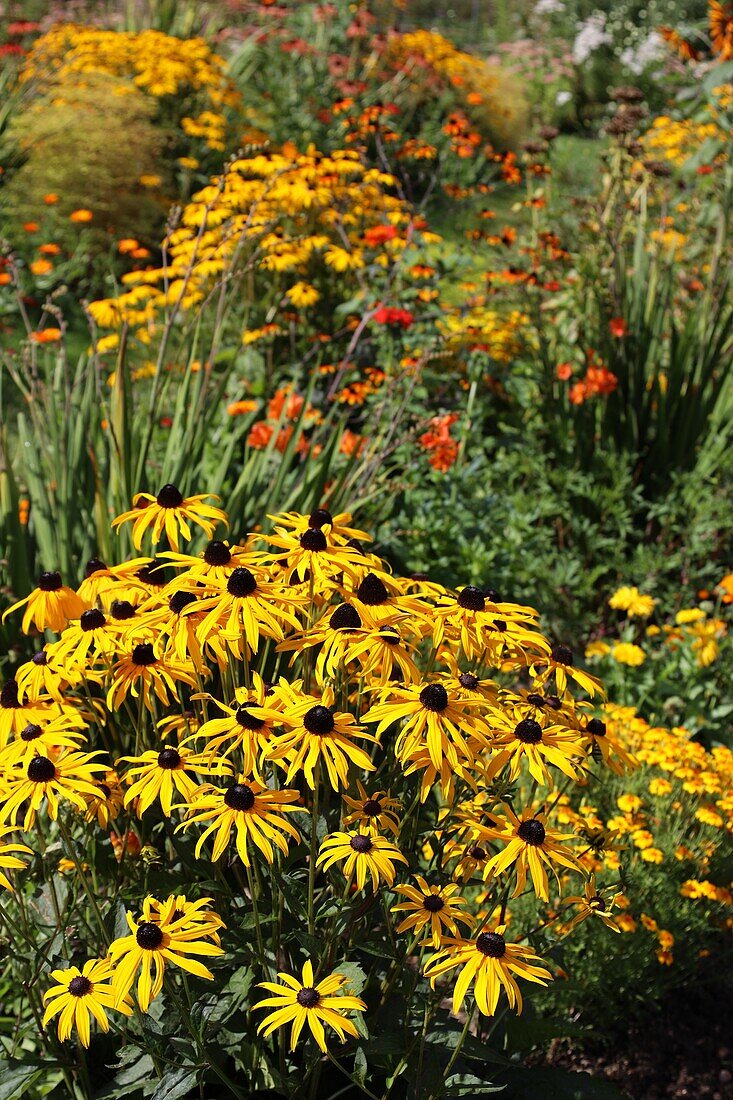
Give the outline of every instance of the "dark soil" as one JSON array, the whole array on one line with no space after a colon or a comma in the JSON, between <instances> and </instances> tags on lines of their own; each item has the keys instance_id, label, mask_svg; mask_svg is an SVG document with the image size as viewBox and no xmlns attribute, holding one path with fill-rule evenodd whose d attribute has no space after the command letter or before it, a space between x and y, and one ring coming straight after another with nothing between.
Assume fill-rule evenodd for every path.
<instances>
[{"instance_id":1,"label":"dark soil","mask_svg":"<svg viewBox=\"0 0 733 1100\"><path fill-rule=\"evenodd\" d=\"M567 1041L555 1040L546 1055L532 1061L537 1065L548 1065L588 1073L595 1078L603 1078L614 1083L633 1100L677 1100L684 1097L693 1100L733 1100L733 990L711 997L700 998L692 992L678 991L651 1011L644 1025L635 1024L619 1034L612 1048L572 1047Z\"/></svg>"}]
</instances>

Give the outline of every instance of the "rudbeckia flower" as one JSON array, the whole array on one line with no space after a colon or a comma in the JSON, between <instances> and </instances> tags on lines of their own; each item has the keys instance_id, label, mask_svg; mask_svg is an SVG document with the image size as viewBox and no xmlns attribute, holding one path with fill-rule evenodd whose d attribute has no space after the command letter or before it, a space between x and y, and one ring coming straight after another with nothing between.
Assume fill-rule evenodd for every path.
<instances>
[{"instance_id":1,"label":"rudbeckia flower","mask_svg":"<svg viewBox=\"0 0 733 1100\"><path fill-rule=\"evenodd\" d=\"M344 575L356 578L359 566L363 566L361 554L354 548L334 540L321 528L309 527L301 534L296 536L283 528L276 528L274 534L268 536L268 542L273 546L282 548L285 552L274 559L282 569L284 580L290 584L298 580L303 581L307 575L316 592L332 592L336 586L336 579Z\"/></svg>"},{"instance_id":2,"label":"rudbeckia flower","mask_svg":"<svg viewBox=\"0 0 733 1100\"><path fill-rule=\"evenodd\" d=\"M486 778L493 778L507 766L510 781L518 779L524 762L530 775L540 784L552 786L553 780L549 765L557 768L572 780L578 776L573 764L584 756L583 744L578 734L567 730L551 721L545 713L537 709L506 705L502 708L493 706L487 711L486 718L492 733L492 754L486 768Z\"/></svg>"},{"instance_id":3,"label":"rudbeckia flower","mask_svg":"<svg viewBox=\"0 0 733 1100\"><path fill-rule=\"evenodd\" d=\"M392 911L408 914L395 929L399 934L414 929L417 935L425 929L426 937L436 949L440 946L448 932L455 936L461 935L457 923L462 923L469 927L475 923L475 918L470 914L463 912L461 907L467 905L466 900L458 895L459 886L454 883L443 886L431 885L421 875L415 875L414 880L417 885L398 885L395 889L396 893L407 899L392 907Z\"/></svg>"},{"instance_id":4,"label":"rudbeckia flower","mask_svg":"<svg viewBox=\"0 0 733 1100\"><path fill-rule=\"evenodd\" d=\"M0 806L0 823L9 821L15 823L18 819L24 803L28 802L23 819L23 827L26 831L33 825L38 811L45 801L50 819L55 820L58 813L59 800L66 800L83 812L86 808L85 797L95 793L95 772L106 770L106 765L94 760L92 755L73 750L63 750L50 756L36 755L29 761L21 760L8 769L3 778Z\"/></svg>"},{"instance_id":5,"label":"rudbeckia flower","mask_svg":"<svg viewBox=\"0 0 733 1100\"><path fill-rule=\"evenodd\" d=\"M77 673L70 678L50 657L48 645L43 647L27 661L18 667L15 674L19 698L37 699L46 694L58 703L63 702L64 691L72 681L81 680L81 674Z\"/></svg>"},{"instance_id":6,"label":"rudbeckia flower","mask_svg":"<svg viewBox=\"0 0 733 1100\"><path fill-rule=\"evenodd\" d=\"M596 875L591 875L584 888L584 894L565 898L563 902L565 906L573 905L577 907L578 911L564 928L566 934L572 931L576 926L590 917L597 917L611 930L618 933L620 929L609 912L616 905L616 896L610 897L604 897L602 892L598 891L596 884Z\"/></svg>"},{"instance_id":7,"label":"rudbeckia flower","mask_svg":"<svg viewBox=\"0 0 733 1100\"><path fill-rule=\"evenodd\" d=\"M161 751L150 750L137 757L122 757L117 764L123 761L136 765L125 772L123 780L130 785L124 796L124 805L128 806L137 799L136 812L140 818L157 799L165 815L170 817L174 794L179 793L186 801L190 801L199 786L194 777L195 772L221 771L227 765L214 764L211 758L195 754L182 747L165 746Z\"/></svg>"},{"instance_id":8,"label":"rudbeckia flower","mask_svg":"<svg viewBox=\"0 0 733 1100\"><path fill-rule=\"evenodd\" d=\"M204 502L212 498L212 494L199 494L184 498L180 491L174 484L165 484L156 496L146 493L137 493L133 499L133 509L118 516L111 522L114 529L129 521L133 523L132 537L134 546L140 550L146 531L152 527L152 541L154 545L158 544L164 531L172 550L179 551L179 533L187 540L191 539L190 523L203 529L210 539L218 524L228 525L226 514L220 509Z\"/></svg>"},{"instance_id":9,"label":"rudbeckia flower","mask_svg":"<svg viewBox=\"0 0 733 1100\"><path fill-rule=\"evenodd\" d=\"M437 682L425 685L418 684L403 688L390 687L388 700L372 707L362 718L367 723L378 723L377 736L400 719L405 720L395 744L395 753L404 764L417 752L427 747L433 766L439 771L445 758L452 768L460 763L472 765L479 749L488 746L488 730L484 721L470 712L477 702L465 699L451 699L442 683Z\"/></svg>"},{"instance_id":10,"label":"rudbeckia flower","mask_svg":"<svg viewBox=\"0 0 733 1100\"><path fill-rule=\"evenodd\" d=\"M536 895L548 902L548 880L545 865L551 868L557 877L553 862L570 869L582 871L582 865L573 851L561 842L572 838L572 834L562 834L549 830L540 815L535 816L532 809L524 809L520 819L510 807L505 806L506 821L502 829L491 830L491 835L506 846L501 852L491 858L488 865L497 877L505 872L512 864L516 863L516 883L511 897L516 897L524 890L528 869Z\"/></svg>"},{"instance_id":11,"label":"rudbeckia flower","mask_svg":"<svg viewBox=\"0 0 733 1100\"><path fill-rule=\"evenodd\" d=\"M205 722L187 740L194 742L204 742L203 755L208 759L219 756L225 759L238 752L242 754L242 771L247 775L251 774L262 783L262 777L259 773L262 756L271 745L274 734L274 723L272 717L267 718L260 715L259 708L266 705L269 690L259 674L254 672L252 690L237 687L232 705L228 706L210 696L206 696L226 717L212 718Z\"/></svg>"},{"instance_id":12,"label":"rudbeckia flower","mask_svg":"<svg viewBox=\"0 0 733 1100\"><path fill-rule=\"evenodd\" d=\"M619 775L638 766L638 761L626 748L614 731L603 719L594 717L587 720L580 730L586 748L592 758L602 760L615 774Z\"/></svg>"},{"instance_id":13,"label":"rudbeckia flower","mask_svg":"<svg viewBox=\"0 0 733 1100\"><path fill-rule=\"evenodd\" d=\"M82 1047L88 1048L90 1044L90 1023L93 1016L105 1034L110 1030L106 1010L114 1009L129 1017L134 1010L128 996L116 1004L111 981L112 971L109 960L91 959L85 963L82 969L73 966L65 970L58 969L51 972L57 984L43 994L47 1005L43 1018L44 1026L59 1013L58 1036L62 1042L70 1038L75 1027Z\"/></svg>"},{"instance_id":14,"label":"rudbeckia flower","mask_svg":"<svg viewBox=\"0 0 733 1100\"><path fill-rule=\"evenodd\" d=\"M176 682L181 682L196 687L196 677L191 667L180 663L168 661L156 655L155 646L149 642L135 644L129 655L122 658L112 667L111 682L107 695L107 706L115 711L129 694L137 698L142 693L143 703L147 709L151 709L153 692L165 707L170 704L169 691L176 694Z\"/></svg>"},{"instance_id":15,"label":"rudbeckia flower","mask_svg":"<svg viewBox=\"0 0 733 1100\"><path fill-rule=\"evenodd\" d=\"M300 833L285 816L289 813L302 811L303 807L291 805L301 797L297 790L274 790L266 787L255 779L242 775L237 782L223 789L209 785L201 786L186 811L187 818L179 828L187 828L193 824L207 824L196 845L197 859L209 835L215 834L212 861L216 862L223 854L230 840L232 829L236 832L236 849L245 866L250 867L249 840L261 851L269 864L275 859L273 844L286 856L288 852L288 837L299 843Z\"/></svg>"},{"instance_id":16,"label":"rudbeckia flower","mask_svg":"<svg viewBox=\"0 0 733 1100\"><path fill-rule=\"evenodd\" d=\"M3 623L11 613L21 606L27 605L21 623L21 628L24 633L28 633L32 623L40 633L48 629L60 634L69 619L78 618L85 609L85 605L73 590L64 585L60 573L55 571L41 573L37 587L26 597L18 601L4 611L2 618Z\"/></svg>"},{"instance_id":17,"label":"rudbeckia flower","mask_svg":"<svg viewBox=\"0 0 733 1100\"><path fill-rule=\"evenodd\" d=\"M25 760L26 764L36 755L53 755L54 750L63 747L77 750L85 739L84 730L86 723L80 714L67 707L65 713L59 714L48 713L37 722L29 722L0 753L0 770L11 767L17 762Z\"/></svg>"},{"instance_id":18,"label":"rudbeckia flower","mask_svg":"<svg viewBox=\"0 0 733 1100\"><path fill-rule=\"evenodd\" d=\"M604 695L600 681L585 671L574 666L574 658L572 650L564 644L557 644L552 649L548 658L535 662L529 672L536 677L532 690L539 691L544 689L549 678L554 674L557 692L560 697L564 695L569 679L574 680L580 688L587 692L591 697L597 694Z\"/></svg>"},{"instance_id":19,"label":"rudbeckia flower","mask_svg":"<svg viewBox=\"0 0 733 1100\"><path fill-rule=\"evenodd\" d=\"M308 786L314 791L316 783L315 771L320 760L324 762L331 786L336 790L348 786L348 770L350 761L358 768L370 771L374 770L374 765L367 751L355 744L355 740L376 741L370 734L364 732L350 713L336 711L333 706L335 698L332 687L325 688L320 698L302 692L302 680L289 685L282 680L272 695L282 694L282 713L264 706L260 712L284 728L284 732L276 736L271 747L267 751L267 759L276 762L283 759L287 764L286 782L290 782L302 768Z\"/></svg>"},{"instance_id":20,"label":"rudbeckia flower","mask_svg":"<svg viewBox=\"0 0 733 1100\"><path fill-rule=\"evenodd\" d=\"M166 964L178 966L198 977L213 980L213 973L193 956L217 957L224 953L217 943L207 942L221 922L214 925L192 923L184 911L179 917L170 905L161 910L161 903L149 896L144 900L141 918L136 921L128 910L126 917L131 934L117 939L110 945L109 953L115 967L113 976L114 1008L124 1003L137 975L137 999L142 1011L147 1012L152 1001L161 992ZM201 899L208 904L212 899Z\"/></svg>"},{"instance_id":21,"label":"rudbeckia flower","mask_svg":"<svg viewBox=\"0 0 733 1100\"><path fill-rule=\"evenodd\" d=\"M12 678L5 681L0 692L0 744L6 744L11 737L15 737L30 723L39 723L61 713L61 708L48 700L41 698L20 698L18 682Z\"/></svg>"},{"instance_id":22,"label":"rudbeckia flower","mask_svg":"<svg viewBox=\"0 0 733 1100\"><path fill-rule=\"evenodd\" d=\"M392 842L382 837L360 833L336 832L325 837L320 846L316 865L326 870L337 863L344 863L343 872L349 883L355 875L357 889L363 889L366 881L367 874L370 874L374 891L378 891L380 880L392 887L396 871L394 863L398 861L407 864L407 860Z\"/></svg>"},{"instance_id":23,"label":"rudbeckia flower","mask_svg":"<svg viewBox=\"0 0 733 1100\"><path fill-rule=\"evenodd\" d=\"M348 1035L356 1038L358 1034L355 1024L344 1013L365 1010L367 1005L360 998L346 995L342 991L348 980L346 976L335 972L315 985L312 962L308 961L303 966L301 980L295 978L284 972L277 973L281 983L263 982L258 985L274 995L257 1002L254 1009L275 1008L260 1023L257 1031L267 1037L278 1028L291 1023L291 1051L295 1048L303 1026L307 1022L312 1035L322 1051L327 1052L324 1023L333 1028L343 1043Z\"/></svg>"},{"instance_id":24,"label":"rudbeckia flower","mask_svg":"<svg viewBox=\"0 0 733 1100\"><path fill-rule=\"evenodd\" d=\"M118 631L115 623L98 608L91 608L82 612L77 622L70 623L63 632L59 640L48 647L48 657L73 675L73 670L93 664L102 656L108 658L115 654L118 644Z\"/></svg>"},{"instance_id":25,"label":"rudbeckia flower","mask_svg":"<svg viewBox=\"0 0 733 1100\"><path fill-rule=\"evenodd\" d=\"M437 978L458 966L462 968L453 991L453 1012L457 1015L472 981L476 1004L480 1012L488 1016L495 1016L502 987L511 1007L521 1013L523 1001L516 977L546 986L552 976L548 970L535 964L542 962L534 952L517 944L508 943L504 937L505 925L499 925L492 931L483 931L472 940L458 938L438 951L426 964L424 971L434 989Z\"/></svg>"},{"instance_id":26,"label":"rudbeckia flower","mask_svg":"<svg viewBox=\"0 0 733 1100\"><path fill-rule=\"evenodd\" d=\"M433 643L436 648L446 639L459 641L468 660L498 659L506 648L539 657L548 652L549 645L537 628L538 613L534 609L500 602L475 586L467 585L455 596L449 595L440 600L434 608Z\"/></svg>"},{"instance_id":27,"label":"rudbeckia flower","mask_svg":"<svg viewBox=\"0 0 733 1100\"><path fill-rule=\"evenodd\" d=\"M286 623L297 629L300 624L293 610L304 605L305 600L280 585L272 583L263 571L254 571L246 567L238 567L228 577L225 588L219 593L201 600L198 609L206 612L197 629L197 636L202 643L219 634L232 652L247 659L259 648L261 636L278 640L284 637L283 627Z\"/></svg>"},{"instance_id":28,"label":"rudbeckia flower","mask_svg":"<svg viewBox=\"0 0 733 1100\"><path fill-rule=\"evenodd\" d=\"M357 780L358 800L343 794L343 801L351 812L344 813L343 826L358 825L360 831L365 831L372 835L378 834L380 830L386 829L396 835L399 829L399 821L396 813L401 807L400 801L389 796L389 792L378 791L368 794L361 781Z\"/></svg>"}]
</instances>

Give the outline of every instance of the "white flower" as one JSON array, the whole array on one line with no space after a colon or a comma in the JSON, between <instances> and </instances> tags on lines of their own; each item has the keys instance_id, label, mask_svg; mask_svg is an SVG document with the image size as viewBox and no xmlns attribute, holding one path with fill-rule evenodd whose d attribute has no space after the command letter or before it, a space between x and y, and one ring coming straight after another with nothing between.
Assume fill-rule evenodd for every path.
<instances>
[{"instance_id":1,"label":"white flower","mask_svg":"<svg viewBox=\"0 0 733 1100\"><path fill-rule=\"evenodd\" d=\"M534 6L534 14L539 15L543 15L554 14L562 11L566 8L563 0L537 0Z\"/></svg>"},{"instance_id":2,"label":"white flower","mask_svg":"<svg viewBox=\"0 0 733 1100\"><path fill-rule=\"evenodd\" d=\"M563 106L570 102L572 98L572 93L566 90L562 90L557 93L555 98L555 102L557 106Z\"/></svg>"},{"instance_id":3,"label":"white flower","mask_svg":"<svg viewBox=\"0 0 733 1100\"><path fill-rule=\"evenodd\" d=\"M620 54L620 62L633 73L637 75L641 74L648 65L661 59L666 53L664 41L657 32L653 31L635 47L629 47Z\"/></svg>"},{"instance_id":4,"label":"white flower","mask_svg":"<svg viewBox=\"0 0 733 1100\"><path fill-rule=\"evenodd\" d=\"M572 48L572 56L575 64L582 64L597 50L603 45L611 42L611 38L606 29L606 18L605 14L598 12L590 16L585 22L581 23Z\"/></svg>"}]
</instances>

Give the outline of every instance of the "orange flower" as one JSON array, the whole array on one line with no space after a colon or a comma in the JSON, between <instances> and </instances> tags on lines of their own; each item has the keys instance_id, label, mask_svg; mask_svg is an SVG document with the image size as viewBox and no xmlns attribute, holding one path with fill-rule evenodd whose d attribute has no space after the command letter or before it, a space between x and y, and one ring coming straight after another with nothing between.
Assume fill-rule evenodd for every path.
<instances>
[{"instance_id":1,"label":"orange flower","mask_svg":"<svg viewBox=\"0 0 733 1100\"><path fill-rule=\"evenodd\" d=\"M419 437L419 442L423 449L429 452L429 463L433 468L442 472L447 472L455 462L458 454L458 443L450 435L451 426L458 420L458 414L448 414L441 417L431 418L429 430Z\"/></svg>"},{"instance_id":2,"label":"orange flower","mask_svg":"<svg viewBox=\"0 0 733 1100\"><path fill-rule=\"evenodd\" d=\"M123 238L118 241L117 248L119 253L124 255L135 251L139 247L139 243L136 239L130 238Z\"/></svg>"},{"instance_id":3,"label":"orange flower","mask_svg":"<svg viewBox=\"0 0 733 1100\"><path fill-rule=\"evenodd\" d=\"M349 429L345 429L340 441L339 448L340 453L349 456L355 454L360 454L363 449L365 442L363 437Z\"/></svg>"},{"instance_id":4,"label":"orange flower","mask_svg":"<svg viewBox=\"0 0 733 1100\"><path fill-rule=\"evenodd\" d=\"M54 193L49 193L43 196L43 202L47 205L52 205L56 204L59 200L58 194Z\"/></svg>"},{"instance_id":5,"label":"orange flower","mask_svg":"<svg viewBox=\"0 0 733 1100\"><path fill-rule=\"evenodd\" d=\"M568 381L572 374L572 364L564 362L557 365L555 373L558 380L563 381Z\"/></svg>"},{"instance_id":6,"label":"orange flower","mask_svg":"<svg viewBox=\"0 0 733 1100\"><path fill-rule=\"evenodd\" d=\"M32 273L37 276L41 276L50 273L53 269L53 265L49 260L43 259L39 259L30 263L29 268Z\"/></svg>"},{"instance_id":7,"label":"orange flower","mask_svg":"<svg viewBox=\"0 0 733 1100\"><path fill-rule=\"evenodd\" d=\"M255 423L250 430L247 439L248 445L256 449L263 449L268 446L274 432L274 428L264 420Z\"/></svg>"},{"instance_id":8,"label":"orange flower","mask_svg":"<svg viewBox=\"0 0 733 1100\"><path fill-rule=\"evenodd\" d=\"M32 221L28 221L30 222L23 223L23 230L28 233L36 233L39 229L39 223Z\"/></svg>"},{"instance_id":9,"label":"orange flower","mask_svg":"<svg viewBox=\"0 0 733 1100\"><path fill-rule=\"evenodd\" d=\"M54 343L60 341L62 337L62 331L58 328L50 327L31 334L30 338L33 343L42 344Z\"/></svg>"},{"instance_id":10,"label":"orange flower","mask_svg":"<svg viewBox=\"0 0 733 1100\"><path fill-rule=\"evenodd\" d=\"M272 420L279 420L284 408L287 419L293 420L297 418L301 411L304 401L302 397L292 391L291 387L286 386L278 389L273 397L268 404L268 418Z\"/></svg>"},{"instance_id":11,"label":"orange flower","mask_svg":"<svg viewBox=\"0 0 733 1100\"><path fill-rule=\"evenodd\" d=\"M93 215L92 211L84 208L74 210L69 216L69 220L73 223L85 224L91 222L93 219Z\"/></svg>"},{"instance_id":12,"label":"orange flower","mask_svg":"<svg viewBox=\"0 0 733 1100\"><path fill-rule=\"evenodd\" d=\"M258 404L255 400L249 399L243 399L232 403L227 406L227 411L229 415L233 416L246 414L255 410Z\"/></svg>"},{"instance_id":13,"label":"orange flower","mask_svg":"<svg viewBox=\"0 0 733 1100\"><path fill-rule=\"evenodd\" d=\"M586 400L589 395L585 383L581 381L582 382L577 382L569 389L569 399L572 404L577 405L581 404Z\"/></svg>"},{"instance_id":14,"label":"orange flower","mask_svg":"<svg viewBox=\"0 0 733 1100\"><path fill-rule=\"evenodd\" d=\"M54 243L45 243L39 246L39 251L42 255L49 256L57 255L61 252L60 246Z\"/></svg>"},{"instance_id":15,"label":"orange flower","mask_svg":"<svg viewBox=\"0 0 733 1100\"><path fill-rule=\"evenodd\" d=\"M733 59L733 3L722 3L713 0L709 5L709 16L710 34L713 50L724 61Z\"/></svg>"},{"instance_id":16,"label":"orange flower","mask_svg":"<svg viewBox=\"0 0 733 1100\"><path fill-rule=\"evenodd\" d=\"M12 281L12 275L8 272L0 272L0 286L9 285Z\"/></svg>"}]
</instances>

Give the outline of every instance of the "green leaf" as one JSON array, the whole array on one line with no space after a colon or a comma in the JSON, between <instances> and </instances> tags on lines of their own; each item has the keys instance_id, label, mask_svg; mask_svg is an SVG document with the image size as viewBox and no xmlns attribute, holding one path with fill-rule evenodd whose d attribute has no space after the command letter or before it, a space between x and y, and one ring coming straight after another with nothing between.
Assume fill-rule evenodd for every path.
<instances>
[{"instance_id":1,"label":"green leaf","mask_svg":"<svg viewBox=\"0 0 733 1100\"><path fill-rule=\"evenodd\" d=\"M14 1100L25 1095L28 1089L46 1072L44 1068L37 1065L30 1065L17 1062L6 1063L5 1068L0 1068L0 1100Z\"/></svg>"},{"instance_id":2,"label":"green leaf","mask_svg":"<svg viewBox=\"0 0 733 1100\"><path fill-rule=\"evenodd\" d=\"M188 1095L198 1082L198 1070L192 1070L188 1067L179 1067L174 1070L168 1071L160 1081L152 1096L152 1100L180 1100Z\"/></svg>"}]
</instances>

